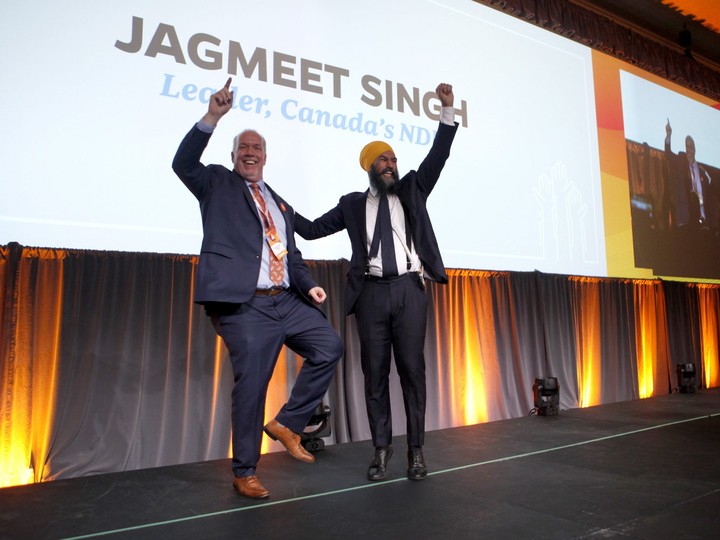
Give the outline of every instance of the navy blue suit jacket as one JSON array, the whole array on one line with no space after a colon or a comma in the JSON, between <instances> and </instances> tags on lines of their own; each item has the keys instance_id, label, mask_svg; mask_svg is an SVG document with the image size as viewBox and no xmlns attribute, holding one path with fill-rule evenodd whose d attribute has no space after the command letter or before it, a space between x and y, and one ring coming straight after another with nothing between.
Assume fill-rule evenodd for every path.
<instances>
[{"instance_id":1,"label":"navy blue suit jacket","mask_svg":"<svg viewBox=\"0 0 720 540\"><path fill-rule=\"evenodd\" d=\"M458 125L450 126L439 122L439 127L429 153L418 168L409 172L399 180L395 192L402 203L405 214L409 220L415 249L429 278L440 283L447 283L448 279L426 205L426 201L437 181L448 157ZM352 251L346 290L346 307L348 313L352 313L356 302L363 288L368 260L366 221L366 202L368 192L354 192L341 197L337 206L312 222L300 214L295 213L295 230L302 237L309 240L324 237L342 230L346 229L350 239Z\"/></svg>"},{"instance_id":2,"label":"navy blue suit jacket","mask_svg":"<svg viewBox=\"0 0 720 540\"><path fill-rule=\"evenodd\" d=\"M692 190L692 178L686 152L673 153L667 140L665 144L665 154L669 165L672 211L675 226L690 224L694 226L698 225L701 217L699 197ZM713 189L709 172L698 162L701 179L701 187L704 198L704 205L706 213L706 223L717 224L715 199L713 195Z\"/></svg>"},{"instance_id":3,"label":"navy blue suit jacket","mask_svg":"<svg viewBox=\"0 0 720 540\"><path fill-rule=\"evenodd\" d=\"M196 277L194 299L196 303L204 304L217 302L242 303L250 299L255 293L259 276L264 238L264 231L255 203L244 179L236 172L219 165L204 165L199 161L211 135L194 126L181 142L172 164L173 169L181 180L199 201L204 235ZM283 214L287 234L288 270L290 285L308 304L315 306L306 294L316 285L294 241L293 208L266 185Z\"/></svg>"}]
</instances>

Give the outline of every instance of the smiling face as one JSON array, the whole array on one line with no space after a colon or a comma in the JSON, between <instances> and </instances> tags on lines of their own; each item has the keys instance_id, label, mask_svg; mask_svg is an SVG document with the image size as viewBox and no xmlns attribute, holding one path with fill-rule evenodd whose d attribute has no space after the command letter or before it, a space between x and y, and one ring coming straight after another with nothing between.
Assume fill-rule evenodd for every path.
<instances>
[{"instance_id":1,"label":"smiling face","mask_svg":"<svg viewBox=\"0 0 720 540\"><path fill-rule=\"evenodd\" d=\"M263 175L263 168L266 162L265 141L257 132L251 131L244 131L236 137L234 144L234 149L231 155L235 171L245 179L252 182L256 182L262 179Z\"/></svg>"},{"instance_id":2,"label":"smiling face","mask_svg":"<svg viewBox=\"0 0 720 540\"><path fill-rule=\"evenodd\" d=\"M686 150L686 155L688 162L692 165L695 161L695 145L694 141L692 137L688 135L685 140Z\"/></svg>"}]
</instances>

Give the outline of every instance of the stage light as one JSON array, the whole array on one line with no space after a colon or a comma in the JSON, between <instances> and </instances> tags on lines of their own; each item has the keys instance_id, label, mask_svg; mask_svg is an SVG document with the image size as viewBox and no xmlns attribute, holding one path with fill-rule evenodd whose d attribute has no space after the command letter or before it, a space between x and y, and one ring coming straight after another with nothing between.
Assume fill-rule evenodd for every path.
<instances>
[{"instance_id":1,"label":"stage light","mask_svg":"<svg viewBox=\"0 0 720 540\"><path fill-rule=\"evenodd\" d=\"M328 437L331 433L331 427L328 420L331 414L329 406L320 403L316 408L308 422L304 432L301 435L301 443L308 452L317 452L324 449L325 444L321 437Z\"/></svg>"},{"instance_id":2,"label":"stage light","mask_svg":"<svg viewBox=\"0 0 720 540\"><path fill-rule=\"evenodd\" d=\"M534 410L535 414L545 416L557 415L559 411L559 385L556 377L546 377L542 378L536 378L533 386L534 404L535 408Z\"/></svg>"},{"instance_id":3,"label":"stage light","mask_svg":"<svg viewBox=\"0 0 720 540\"><path fill-rule=\"evenodd\" d=\"M694 393L696 389L695 374L695 364L691 363L684 363L682 364L676 364L676 369L678 384L678 389L680 393Z\"/></svg>"}]
</instances>

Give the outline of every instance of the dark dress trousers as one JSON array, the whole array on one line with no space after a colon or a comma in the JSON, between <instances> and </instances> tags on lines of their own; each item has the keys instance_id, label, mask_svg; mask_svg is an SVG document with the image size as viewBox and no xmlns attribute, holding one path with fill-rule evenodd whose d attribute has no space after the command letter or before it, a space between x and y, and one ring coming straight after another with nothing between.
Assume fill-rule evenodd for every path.
<instances>
[{"instance_id":1,"label":"dark dress trousers","mask_svg":"<svg viewBox=\"0 0 720 540\"><path fill-rule=\"evenodd\" d=\"M408 445L422 446L424 439L424 425L426 394L424 348L427 314L427 301L425 292L417 277L410 274L396 278L381 279L365 276L368 260L368 241L366 229L366 204L368 191L351 193L341 197L337 206L312 222L299 214L295 213L295 230L302 237L309 240L324 237L346 229L351 243L352 251L346 287L346 309L348 314L355 312L361 346L361 358L365 382L366 404L374 446L378 447L390 445L392 436L388 381L392 349L401 383L407 420ZM401 202L411 233L411 242L422 263L426 277L440 283L447 283L448 279L426 205L427 199L433 189L448 158L457 127L440 123L429 153L417 169L409 172L398 181L395 193Z\"/></svg>"},{"instance_id":2,"label":"dark dress trousers","mask_svg":"<svg viewBox=\"0 0 720 540\"><path fill-rule=\"evenodd\" d=\"M287 402L276 417L277 421L296 432L302 432L315 408L321 401L328 388L343 350L342 341L306 294L316 285L293 239L293 208L265 184L284 217L287 240L287 269L290 286L288 290L272 297L256 295L264 238L263 225L246 181L236 172L219 165L204 166L199 160L211 136L194 126L184 138L173 161L173 169L199 202L204 233L195 281L194 301L205 306L216 330L227 346L234 373L232 408L233 471L236 476L253 475L260 456L266 392L280 350L284 344L305 359Z\"/></svg>"}]
</instances>

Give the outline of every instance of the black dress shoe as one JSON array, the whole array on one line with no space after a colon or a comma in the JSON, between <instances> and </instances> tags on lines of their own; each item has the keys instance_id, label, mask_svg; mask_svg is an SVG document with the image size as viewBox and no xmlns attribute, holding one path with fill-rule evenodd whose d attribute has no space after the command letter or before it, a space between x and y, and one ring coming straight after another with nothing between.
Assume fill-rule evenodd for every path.
<instances>
[{"instance_id":1,"label":"black dress shoe","mask_svg":"<svg viewBox=\"0 0 720 540\"><path fill-rule=\"evenodd\" d=\"M408 452L408 468L407 475L410 480L424 480L427 476L427 470L422 449L410 449Z\"/></svg>"},{"instance_id":2,"label":"black dress shoe","mask_svg":"<svg viewBox=\"0 0 720 540\"><path fill-rule=\"evenodd\" d=\"M387 465L393 453L392 447L388 446L389 447L381 447L375 448L375 451L373 459L368 469L367 476L369 481L379 481L387 478Z\"/></svg>"}]
</instances>

